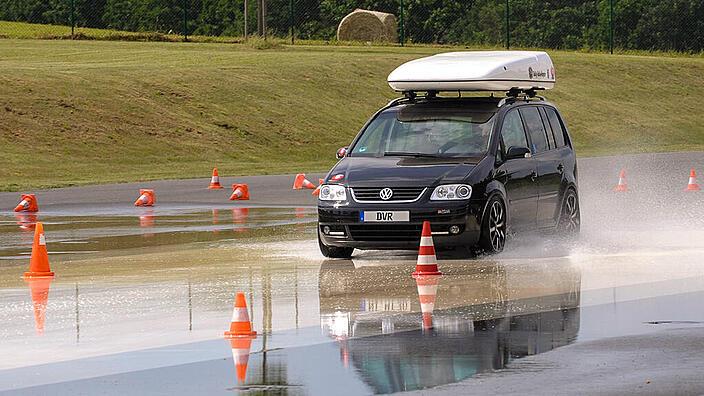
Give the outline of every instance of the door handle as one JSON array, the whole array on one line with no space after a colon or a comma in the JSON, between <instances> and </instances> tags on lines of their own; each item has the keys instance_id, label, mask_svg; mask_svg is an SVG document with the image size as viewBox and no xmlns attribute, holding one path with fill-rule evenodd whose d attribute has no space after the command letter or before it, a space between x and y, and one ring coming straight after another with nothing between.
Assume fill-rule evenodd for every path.
<instances>
[{"instance_id":1,"label":"door handle","mask_svg":"<svg viewBox=\"0 0 704 396\"><path fill-rule=\"evenodd\" d=\"M557 167L557 171L558 169L559 173L563 173L564 169L564 167L562 163L560 163Z\"/></svg>"},{"instance_id":2,"label":"door handle","mask_svg":"<svg viewBox=\"0 0 704 396\"><path fill-rule=\"evenodd\" d=\"M537 175L536 171L531 171L530 176L531 180L534 182L536 181Z\"/></svg>"}]
</instances>

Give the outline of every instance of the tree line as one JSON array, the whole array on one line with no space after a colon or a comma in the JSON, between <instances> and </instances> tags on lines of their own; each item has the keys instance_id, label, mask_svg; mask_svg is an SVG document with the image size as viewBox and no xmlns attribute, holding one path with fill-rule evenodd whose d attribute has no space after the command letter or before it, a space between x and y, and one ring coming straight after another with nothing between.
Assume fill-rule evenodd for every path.
<instances>
[{"instance_id":1,"label":"tree line","mask_svg":"<svg viewBox=\"0 0 704 396\"><path fill-rule=\"evenodd\" d=\"M226 36L242 36L244 29L244 0L74 0L74 24L79 27L105 28L132 31L150 31L184 34L184 6L187 13L188 34ZM509 0L509 38L511 46L523 47L573 49L587 48L606 49L609 45L611 13L610 0ZM701 52L704 46L704 0L613 0L613 40L616 48L626 49ZM407 42L499 46L506 45L506 2L502 0L404 0L404 37ZM293 0L295 34L298 38L327 40L334 39L337 26L345 15L357 8L393 13L399 18L402 12L399 0ZM70 24L70 0L1 0L0 19L5 20L61 25ZM287 37L291 30L291 0L266 0L266 24L268 34ZM248 0L249 34L257 31L257 0Z\"/></svg>"}]
</instances>

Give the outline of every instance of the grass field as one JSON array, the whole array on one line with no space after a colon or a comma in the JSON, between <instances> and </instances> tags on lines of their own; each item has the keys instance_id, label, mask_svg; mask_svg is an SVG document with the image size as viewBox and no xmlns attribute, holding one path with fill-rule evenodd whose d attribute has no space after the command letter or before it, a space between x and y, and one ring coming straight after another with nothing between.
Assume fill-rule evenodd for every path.
<instances>
[{"instance_id":1,"label":"grass field","mask_svg":"<svg viewBox=\"0 0 704 396\"><path fill-rule=\"evenodd\" d=\"M335 149L348 144L369 116L396 95L386 84L386 75L404 61L449 50L429 47L289 46L260 51L243 44L0 39L0 191L71 185L175 178L208 177L214 166L224 175L326 171L335 161ZM549 51L555 63L558 84L544 96L559 105L581 156L661 151L704 150L704 116L697 93L704 91L704 57L618 55Z\"/></svg>"}]
</instances>

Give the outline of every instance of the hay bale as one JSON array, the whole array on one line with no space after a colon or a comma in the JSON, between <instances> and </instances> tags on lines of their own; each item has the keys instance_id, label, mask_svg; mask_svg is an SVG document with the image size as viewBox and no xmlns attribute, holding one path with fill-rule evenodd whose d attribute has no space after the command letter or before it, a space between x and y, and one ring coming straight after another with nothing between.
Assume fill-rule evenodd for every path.
<instances>
[{"instance_id":1,"label":"hay bale","mask_svg":"<svg viewBox=\"0 0 704 396\"><path fill-rule=\"evenodd\" d=\"M344 17L338 26L337 35L338 40L348 41L397 42L397 24L395 16L392 14L367 10L357 9Z\"/></svg>"}]
</instances>

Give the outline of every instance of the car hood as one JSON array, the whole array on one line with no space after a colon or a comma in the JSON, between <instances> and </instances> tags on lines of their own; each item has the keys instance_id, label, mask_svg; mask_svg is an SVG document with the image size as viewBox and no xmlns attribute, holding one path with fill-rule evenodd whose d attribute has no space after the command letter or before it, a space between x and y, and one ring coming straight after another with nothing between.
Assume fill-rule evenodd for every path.
<instances>
[{"instance_id":1,"label":"car hood","mask_svg":"<svg viewBox=\"0 0 704 396\"><path fill-rule=\"evenodd\" d=\"M431 158L399 157L392 156L388 157L346 157L337 164L330 173L330 177L341 174L345 175L341 182L352 187L391 187L414 186L429 186L444 183L458 183L463 182L474 167L479 162L480 158Z\"/></svg>"}]
</instances>

